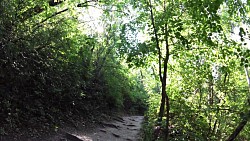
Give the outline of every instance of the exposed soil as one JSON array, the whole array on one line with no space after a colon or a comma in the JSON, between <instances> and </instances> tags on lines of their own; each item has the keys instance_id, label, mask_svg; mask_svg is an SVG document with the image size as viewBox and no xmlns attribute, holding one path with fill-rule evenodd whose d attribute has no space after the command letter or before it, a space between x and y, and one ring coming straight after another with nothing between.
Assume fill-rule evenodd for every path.
<instances>
[{"instance_id":1,"label":"exposed soil","mask_svg":"<svg viewBox=\"0 0 250 141\"><path fill-rule=\"evenodd\" d=\"M140 140L140 134L141 124L143 120L143 116L127 116L129 117L117 118L116 117L115 121L109 123L105 123L101 124L104 126L102 128L98 128L94 133L86 134L80 134L80 138L81 137L87 141L135 141Z\"/></svg>"},{"instance_id":2,"label":"exposed soil","mask_svg":"<svg viewBox=\"0 0 250 141\"><path fill-rule=\"evenodd\" d=\"M143 121L143 116L127 116L121 117L117 116L112 118L112 120L108 121L103 121L99 123L101 124L94 124L93 126L85 127L86 126L80 124L78 125L74 128L70 127L62 129L58 129L58 131L49 135L45 135L41 137L37 138L18 138L20 139L6 138L0 137L0 141L12 141L16 140L27 141L136 141L141 140L140 133L141 125Z\"/></svg>"}]
</instances>

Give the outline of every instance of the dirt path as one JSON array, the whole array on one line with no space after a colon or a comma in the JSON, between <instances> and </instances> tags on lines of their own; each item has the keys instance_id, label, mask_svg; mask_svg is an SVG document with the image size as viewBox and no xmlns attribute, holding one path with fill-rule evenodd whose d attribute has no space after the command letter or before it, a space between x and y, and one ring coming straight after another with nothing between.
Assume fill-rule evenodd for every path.
<instances>
[{"instance_id":1,"label":"dirt path","mask_svg":"<svg viewBox=\"0 0 250 141\"><path fill-rule=\"evenodd\" d=\"M114 118L114 121L110 122L104 122L102 123L103 127L98 128L93 131L90 133L82 133L80 132L76 134L66 133L65 139L60 139L63 141L135 141L140 140L140 135L139 135L141 127L141 123L143 122L143 116L130 116L126 117L118 117Z\"/></svg>"},{"instance_id":2,"label":"dirt path","mask_svg":"<svg viewBox=\"0 0 250 141\"><path fill-rule=\"evenodd\" d=\"M105 121L101 122L101 126L85 127L81 128L80 126L74 126L77 128L70 128L72 127L61 129L60 128L57 132L50 134L52 135L46 135L39 137L17 137L8 136L4 137L0 136L0 141L136 141L140 140L140 130L142 125L141 125L143 121L143 116L128 116L122 117L116 116L118 117L112 117L112 121Z\"/></svg>"}]
</instances>

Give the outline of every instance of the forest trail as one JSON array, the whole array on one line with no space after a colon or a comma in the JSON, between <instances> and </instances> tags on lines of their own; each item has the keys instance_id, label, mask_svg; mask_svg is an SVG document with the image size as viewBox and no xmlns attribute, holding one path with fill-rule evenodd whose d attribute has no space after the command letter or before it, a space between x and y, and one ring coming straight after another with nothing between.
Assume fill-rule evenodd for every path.
<instances>
[{"instance_id":1,"label":"forest trail","mask_svg":"<svg viewBox=\"0 0 250 141\"><path fill-rule=\"evenodd\" d=\"M123 117L118 117L112 118L115 120L108 122L101 122L101 127L99 127L91 131L80 131L71 133L67 132L65 132L64 136L60 136L62 137L56 139L56 140L61 141L135 141L140 140L140 133L144 117L142 116L127 116ZM52 139L55 140L55 139L56 138Z\"/></svg>"},{"instance_id":2,"label":"forest trail","mask_svg":"<svg viewBox=\"0 0 250 141\"><path fill-rule=\"evenodd\" d=\"M38 137L35 136L31 137L11 137L13 136L1 137L0 135L0 141L135 141L142 140L140 132L141 134L142 123L145 117L141 116L122 116L124 117L117 116L113 117L108 121L105 120L99 123L101 124L97 126L86 127L80 128L79 127L75 128L74 129L70 127L68 128L66 127L58 130L57 132L50 135L46 135Z\"/></svg>"},{"instance_id":3,"label":"forest trail","mask_svg":"<svg viewBox=\"0 0 250 141\"><path fill-rule=\"evenodd\" d=\"M117 117L116 116L115 121L108 123L102 123L103 127L104 128L99 128L96 132L82 136L84 141L136 141L140 139L140 131L143 120L143 116L129 116L127 117L121 117L123 118Z\"/></svg>"}]
</instances>

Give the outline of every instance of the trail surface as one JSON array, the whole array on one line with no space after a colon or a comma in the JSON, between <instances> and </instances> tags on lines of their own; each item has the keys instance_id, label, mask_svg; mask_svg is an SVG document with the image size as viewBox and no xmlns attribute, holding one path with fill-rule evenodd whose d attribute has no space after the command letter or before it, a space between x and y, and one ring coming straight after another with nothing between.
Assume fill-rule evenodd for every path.
<instances>
[{"instance_id":1,"label":"trail surface","mask_svg":"<svg viewBox=\"0 0 250 141\"><path fill-rule=\"evenodd\" d=\"M136 141L141 140L140 132L141 130L143 120L143 116L127 116L121 117L117 116L112 118L112 120L106 121L102 121L100 125L100 126L91 127L85 128L79 128L79 127L72 129L73 128L66 129L68 128L60 129L57 133L48 136L46 135L40 138L32 137L22 137L18 138L8 137L1 137L0 135L0 141Z\"/></svg>"},{"instance_id":2,"label":"trail surface","mask_svg":"<svg viewBox=\"0 0 250 141\"><path fill-rule=\"evenodd\" d=\"M76 134L66 133L65 140L66 141L135 141L140 140L140 133L141 125L143 121L143 116L130 116L126 117L118 117L114 118L114 121L108 122L102 122L102 127L100 127L96 129L90 133L80 133L80 132Z\"/></svg>"}]
</instances>

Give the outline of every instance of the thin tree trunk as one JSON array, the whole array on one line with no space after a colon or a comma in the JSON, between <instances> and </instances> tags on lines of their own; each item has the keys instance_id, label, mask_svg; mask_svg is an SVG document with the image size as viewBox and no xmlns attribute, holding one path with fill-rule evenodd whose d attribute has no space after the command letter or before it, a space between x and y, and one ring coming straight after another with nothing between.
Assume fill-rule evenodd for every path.
<instances>
[{"instance_id":1,"label":"thin tree trunk","mask_svg":"<svg viewBox=\"0 0 250 141\"><path fill-rule=\"evenodd\" d=\"M166 100L166 128L165 139L166 141L168 140L169 132L169 128L170 114L169 116L170 110L170 106L169 97L166 91L166 86L167 72L168 68L169 54L170 56L169 50L169 46L167 32L167 24L165 24L165 35L166 33L165 37L166 47L166 51L165 56L166 54L164 61L164 69L163 80L165 85L164 89L164 93Z\"/></svg>"},{"instance_id":2,"label":"thin tree trunk","mask_svg":"<svg viewBox=\"0 0 250 141\"><path fill-rule=\"evenodd\" d=\"M165 140L168 141L169 134L170 114L169 116L170 110L170 106L169 97L167 93L166 92L166 80L167 78L168 64L170 54L169 50L168 33L168 27L167 22L164 26L165 40L165 48L166 52L165 53L164 65L164 69L163 80L165 84L164 93L164 94L166 98L166 127ZM166 0L164 0L164 12L167 16L167 13Z\"/></svg>"},{"instance_id":3,"label":"thin tree trunk","mask_svg":"<svg viewBox=\"0 0 250 141\"><path fill-rule=\"evenodd\" d=\"M164 114L165 104L166 95L164 94L165 88L164 80L162 76L161 63L161 58L162 60L161 54L161 50L160 48L158 35L156 25L155 27L155 22L154 17L152 4L151 0L149 0L149 3L148 3L150 10L150 16L153 28L156 44L156 47L158 51L158 59L159 71L159 75L162 86L161 97L162 95L161 100L160 110L158 116L158 122L160 123L162 122L162 118Z\"/></svg>"},{"instance_id":4,"label":"thin tree trunk","mask_svg":"<svg viewBox=\"0 0 250 141\"><path fill-rule=\"evenodd\" d=\"M169 98L166 92L166 85L167 73L169 57L170 53L169 52L169 47L167 31L167 24L165 24L165 31L164 29L165 34L166 50L165 54L165 58L162 57L161 55L161 51L159 43L160 41L159 42L157 27L156 29L154 17L152 4L151 0L149 0L150 14L152 24L155 38L156 43L156 47L158 51L158 55L159 71L159 75L162 87L161 96L161 102L158 120L158 122L162 123L162 117L164 116L164 112L165 106L166 105L166 128L163 138L164 136L164 140L168 141L169 129L169 121L170 117L169 115L170 107ZM164 66L163 75L161 69L162 65L161 59L165 59L163 61L164 64L163 68ZM166 4L164 1L164 10L166 13L166 9L165 4Z\"/></svg>"},{"instance_id":5,"label":"thin tree trunk","mask_svg":"<svg viewBox=\"0 0 250 141\"><path fill-rule=\"evenodd\" d=\"M247 123L247 119L243 119L234 131L229 137L226 141L233 141L238 135Z\"/></svg>"},{"instance_id":6,"label":"thin tree trunk","mask_svg":"<svg viewBox=\"0 0 250 141\"><path fill-rule=\"evenodd\" d=\"M242 120L234 131L229 137L226 141L233 141L238 135L242 130L247 123L249 118L250 112L249 110L247 114L246 112L246 117L243 119ZM248 82L249 94L250 92L250 79L248 71L248 68L246 67L244 67L247 81ZM250 105L250 93L248 96L248 105Z\"/></svg>"},{"instance_id":7,"label":"thin tree trunk","mask_svg":"<svg viewBox=\"0 0 250 141\"><path fill-rule=\"evenodd\" d=\"M166 93L166 115L167 113L166 117L167 115L166 120L166 127L165 140L168 141L169 134L169 130L170 118L170 114L169 116L170 112L170 104L168 95Z\"/></svg>"}]
</instances>

